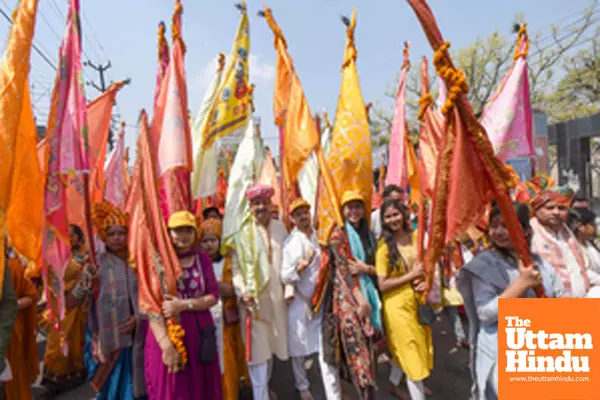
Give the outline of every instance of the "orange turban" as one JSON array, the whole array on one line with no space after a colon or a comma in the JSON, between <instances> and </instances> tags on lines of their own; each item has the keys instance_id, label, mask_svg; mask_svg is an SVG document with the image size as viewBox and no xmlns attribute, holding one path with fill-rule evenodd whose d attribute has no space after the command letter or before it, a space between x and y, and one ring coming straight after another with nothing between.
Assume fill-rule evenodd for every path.
<instances>
[{"instance_id":1,"label":"orange turban","mask_svg":"<svg viewBox=\"0 0 600 400\"><path fill-rule=\"evenodd\" d=\"M210 233L217 237L217 238L221 238L222 232L222 223L220 220L211 218L212 219L205 219L202 223L200 229L202 234L203 233Z\"/></svg>"},{"instance_id":2,"label":"orange turban","mask_svg":"<svg viewBox=\"0 0 600 400\"><path fill-rule=\"evenodd\" d=\"M573 196L573 190L567 187L563 186L550 190L546 190L541 192L531 201L531 205L534 210L537 210L545 205L548 201L554 201L560 205L568 207L570 203Z\"/></svg>"},{"instance_id":3,"label":"orange turban","mask_svg":"<svg viewBox=\"0 0 600 400\"><path fill-rule=\"evenodd\" d=\"M107 202L93 204L92 216L93 222L97 229L99 235L102 241L106 240L108 230L111 227L117 226L128 227L129 223L129 216L123 213L115 206Z\"/></svg>"}]
</instances>

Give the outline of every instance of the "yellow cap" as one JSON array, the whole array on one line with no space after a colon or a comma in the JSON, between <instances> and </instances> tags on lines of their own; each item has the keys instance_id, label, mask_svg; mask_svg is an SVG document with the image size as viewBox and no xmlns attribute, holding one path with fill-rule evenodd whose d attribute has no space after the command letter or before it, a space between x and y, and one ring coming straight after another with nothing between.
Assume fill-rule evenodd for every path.
<instances>
[{"instance_id":1,"label":"yellow cap","mask_svg":"<svg viewBox=\"0 0 600 400\"><path fill-rule=\"evenodd\" d=\"M291 215L296 209L303 207L309 207L310 209L310 205L305 199L301 198L298 198L294 200L290 206L289 211Z\"/></svg>"},{"instance_id":2,"label":"yellow cap","mask_svg":"<svg viewBox=\"0 0 600 400\"><path fill-rule=\"evenodd\" d=\"M351 190L344 192L343 196L342 197L341 205L343 206L348 203L354 201L359 201L364 203L364 199L362 195L359 192L355 191L349 191Z\"/></svg>"},{"instance_id":3,"label":"yellow cap","mask_svg":"<svg viewBox=\"0 0 600 400\"><path fill-rule=\"evenodd\" d=\"M174 213L173 213L169 219L168 224L168 229L175 229L185 227L190 227L197 228L197 223L196 219L194 215L188 211L179 211Z\"/></svg>"}]
</instances>

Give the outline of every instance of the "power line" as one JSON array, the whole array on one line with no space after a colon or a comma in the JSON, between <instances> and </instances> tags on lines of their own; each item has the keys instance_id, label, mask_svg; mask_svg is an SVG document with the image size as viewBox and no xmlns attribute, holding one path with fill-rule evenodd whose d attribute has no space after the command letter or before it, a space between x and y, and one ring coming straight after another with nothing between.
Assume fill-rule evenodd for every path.
<instances>
[{"instance_id":1,"label":"power line","mask_svg":"<svg viewBox=\"0 0 600 400\"><path fill-rule=\"evenodd\" d=\"M43 53L38 46L34 43L32 43L32 45L37 54L54 70L56 71L56 67L54 62L50 60L48 56ZM12 26L13 22L10 16L6 13L4 9L0 7L0 13Z\"/></svg>"}]
</instances>

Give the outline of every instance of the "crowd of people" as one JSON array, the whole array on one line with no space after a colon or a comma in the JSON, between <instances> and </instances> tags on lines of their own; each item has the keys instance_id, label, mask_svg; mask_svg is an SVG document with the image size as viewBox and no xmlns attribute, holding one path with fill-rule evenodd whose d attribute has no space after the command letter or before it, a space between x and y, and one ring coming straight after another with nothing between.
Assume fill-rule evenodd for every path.
<instances>
[{"instance_id":1,"label":"crowd of people","mask_svg":"<svg viewBox=\"0 0 600 400\"><path fill-rule=\"evenodd\" d=\"M376 364L386 359L391 363L389 392L399 398L422 400L430 393L424 382L434 371L434 346L431 329L435 314L445 310L454 328L457 348L470 349L473 399L497 399L498 298L536 297L533 289L542 284L548 297L597 297L600 290L600 252L594 241L596 234L595 216L587 199L566 189L529 185L515 195L515 210L534 257L536 268L526 268L518 258L497 204L490 206L485 227L478 227L479 235L466 234L447 247L447 254L459 254L439 260L434 287L425 306L418 300L426 285L424 264L419 262L414 212L407 206L404 190L392 184L384 189L381 205L368 219L364 200L358 192L347 191L340 197L344 224L333 229L327 246L319 246L308 201L298 197L290 206L291 232L272 214L274 188L257 184L245 191L253 219L238 232L237 250L222 254L222 213L217 207L204 209L202 219L185 210L173 213L168 220L168 232L184 273L177 283L177 295L165 295L162 311L165 318L177 318L186 332L181 344L173 343L164 319L141 316L135 265L131 265L128 249L129 217L106 201L93 207L93 222L104 249L97 257L97 265L92 264L81 227L70 226L72 258L64 275L64 293L57 292L52 281L44 312L38 313L42 283L28 278L24 263L9 247L0 312L0 352L4 382L2 391L5 399L32 399L31 386L40 375L36 335L42 331L48 336L40 378L48 399L89 381L100 399L239 399L251 391L255 400L276 399L276 393L269 388L274 356L291 364L296 388L302 400L313 399L306 369L316 357L327 399L376 399ZM67 308L59 326L50 322L54 303L64 301ZM354 393L342 392L342 379L352 383ZM177 346L184 345L189 359L183 361ZM408 391L399 388L404 376ZM252 325L243 323L251 313ZM468 336L463 324L468 318ZM467 318L460 317L462 305Z\"/></svg>"}]
</instances>

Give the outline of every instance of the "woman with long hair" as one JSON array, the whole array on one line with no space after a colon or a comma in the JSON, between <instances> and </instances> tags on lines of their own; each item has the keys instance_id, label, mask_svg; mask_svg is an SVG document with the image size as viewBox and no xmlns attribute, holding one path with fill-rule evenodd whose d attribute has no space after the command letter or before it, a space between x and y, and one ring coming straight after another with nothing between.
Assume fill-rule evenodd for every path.
<instances>
[{"instance_id":1,"label":"woman with long hair","mask_svg":"<svg viewBox=\"0 0 600 400\"><path fill-rule=\"evenodd\" d=\"M395 362L407 376L407 384L411 398L415 400L425 400L424 380L428 377L433 367L433 347L430 327L422 325L419 321L418 306L418 297L425 287L423 279L424 269L417 259L417 244L416 237L411 229L410 210L396 199L385 201L381 207L382 235L377 247L375 266L378 278L379 288L383 295L383 310L385 331L389 349Z\"/></svg>"},{"instance_id":2,"label":"woman with long hair","mask_svg":"<svg viewBox=\"0 0 600 400\"><path fill-rule=\"evenodd\" d=\"M323 255L323 265L328 265L327 289L322 305L324 312L323 322L324 358L328 364L339 364L342 369L342 376L350 379L357 390L360 399L373 399L375 386L373 351L372 343L376 330L381 330L381 305L376 286L373 280L375 273L374 261L375 239L368 226L365 216L365 206L363 197L358 192L346 191L342 198L342 213L346 224L334 228L329 240L328 249Z\"/></svg>"},{"instance_id":3,"label":"woman with long hair","mask_svg":"<svg viewBox=\"0 0 600 400\"><path fill-rule=\"evenodd\" d=\"M498 348L498 298L535 298L534 288L542 284L548 297L562 297L565 293L562 284L562 280L558 278L552 266L533 253L535 268L525 268L519 258L501 214L498 204L494 203L490 213L488 233L492 247L478 255L460 270L457 279L458 287L464 300L465 308L469 321L469 337L471 345L471 371L473 380L472 395L481 400L496 400L498 396L498 372L497 368ZM530 246L533 233L530 223L529 209L525 204L515 203L514 205L521 227Z\"/></svg>"},{"instance_id":4,"label":"woman with long hair","mask_svg":"<svg viewBox=\"0 0 600 400\"><path fill-rule=\"evenodd\" d=\"M69 229L72 258L68 264L64 276L64 284L66 304L65 316L61 323L62 336L50 319L51 309L56 315L58 294L52 292L54 285L47 282L50 290L46 311L42 314L39 325L48 334L43 363L42 384L46 389L45 397L52 398L58 394L72 389L85 382L87 373L84 363L85 325L89 307L86 287L90 282L85 277L90 275L90 270L94 269L88 259L89 255L85 245L85 238L83 230L78 225L70 225ZM67 352L63 352L63 342L67 347ZM55 279L52 271L50 279Z\"/></svg>"},{"instance_id":5,"label":"woman with long hair","mask_svg":"<svg viewBox=\"0 0 600 400\"><path fill-rule=\"evenodd\" d=\"M214 322L210 310L219 300L219 288L209 256L195 249L198 237L196 217L187 211L180 211L172 214L167 222L171 241L177 254L183 270L183 274L177 283L177 296L165 295L162 307L163 316L167 319L178 319L185 333L183 341L188 356L187 364L183 365L179 352L170 340L164 319L151 318L145 349L145 373L149 400L177 399L182 400L202 399L209 400L222 398L221 375Z\"/></svg>"},{"instance_id":6,"label":"woman with long hair","mask_svg":"<svg viewBox=\"0 0 600 400\"><path fill-rule=\"evenodd\" d=\"M210 309L215 322L222 377L223 400L237 400L239 396L239 390L242 380L246 383L250 382L240 327L239 313L233 285L232 265L236 262L235 253L230 253L224 256L220 252L222 229L222 223L220 219L210 218L203 221L201 225L201 232L200 249L212 259L213 268L219 287L220 301Z\"/></svg>"}]
</instances>

